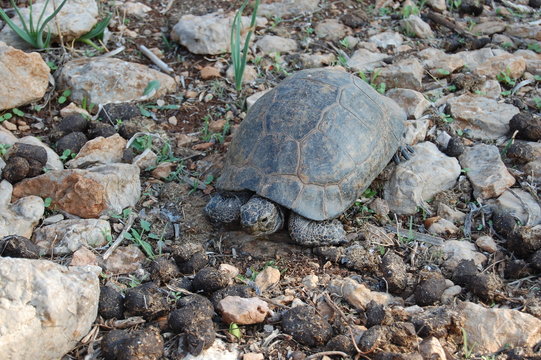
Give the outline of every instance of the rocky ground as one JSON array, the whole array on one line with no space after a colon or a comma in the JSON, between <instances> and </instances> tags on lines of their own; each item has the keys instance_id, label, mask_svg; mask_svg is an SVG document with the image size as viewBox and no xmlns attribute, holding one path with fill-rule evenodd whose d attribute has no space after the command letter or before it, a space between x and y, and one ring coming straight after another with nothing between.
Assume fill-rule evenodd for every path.
<instances>
[{"instance_id":1,"label":"rocky ground","mask_svg":"<svg viewBox=\"0 0 541 360\"><path fill-rule=\"evenodd\" d=\"M430 0L421 2L284 0L261 3L241 92L235 89L229 55L231 21L240 1L103 2L72 0L57 17L59 24L51 28L54 44L48 49L33 53L5 25L0 32L0 181L0 359L463 359L541 359L541 208L539 188L541 181L541 27L539 1ZM215 188L232 135L256 99L296 70L331 66L353 73L396 102L408 113L406 140L414 146L415 157L398 165L392 162L340 218L350 243L343 246L302 247L293 243L285 231L257 239L233 227L215 227L205 217L202 210ZM96 48L78 40L108 15L112 16L102 40L94 39ZM243 34L247 34L250 17L245 17ZM8 1L0 0L3 9L12 8Z\"/></svg>"}]
</instances>

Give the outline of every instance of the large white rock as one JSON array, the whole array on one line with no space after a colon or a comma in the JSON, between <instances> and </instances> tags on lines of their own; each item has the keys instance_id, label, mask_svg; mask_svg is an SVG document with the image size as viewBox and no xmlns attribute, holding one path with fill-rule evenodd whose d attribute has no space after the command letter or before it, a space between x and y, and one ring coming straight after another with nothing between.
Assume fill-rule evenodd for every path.
<instances>
[{"instance_id":1,"label":"large white rock","mask_svg":"<svg viewBox=\"0 0 541 360\"><path fill-rule=\"evenodd\" d=\"M370 301L374 301L380 305L400 304L403 300L395 297L388 293L373 291L369 289L366 285L359 283L353 279L349 278L341 279L336 278L330 281L327 290L331 293L336 294L343 298L353 306L359 309L365 309Z\"/></svg>"},{"instance_id":2,"label":"large white rock","mask_svg":"<svg viewBox=\"0 0 541 360\"><path fill-rule=\"evenodd\" d=\"M255 43L256 48L260 50L263 54L280 53L289 53L296 50L298 46L295 40L278 36L270 35L265 35Z\"/></svg>"},{"instance_id":3,"label":"large white rock","mask_svg":"<svg viewBox=\"0 0 541 360\"><path fill-rule=\"evenodd\" d=\"M50 70L38 52L26 53L7 45L0 41L0 79L4 79L0 88L0 110L10 109L19 106L41 99L44 95L48 85L48 78Z\"/></svg>"},{"instance_id":4,"label":"large white rock","mask_svg":"<svg viewBox=\"0 0 541 360\"><path fill-rule=\"evenodd\" d=\"M533 197L530 193L521 189L505 190L495 201L491 201L490 203L495 211L502 211L510 214L520 220L523 225L530 226L541 224L541 208L539 203Z\"/></svg>"},{"instance_id":5,"label":"large white rock","mask_svg":"<svg viewBox=\"0 0 541 360\"><path fill-rule=\"evenodd\" d=\"M529 314L515 310L498 308L486 308L480 305L469 302L463 302L458 307L460 315L464 321L463 328L467 335L469 345L475 344L474 351L481 354L494 353L505 348L513 348L522 347L531 348L541 340L541 320Z\"/></svg>"},{"instance_id":6,"label":"large white rock","mask_svg":"<svg viewBox=\"0 0 541 360\"><path fill-rule=\"evenodd\" d=\"M76 157L68 162L67 165L70 168L84 168L86 164L98 165L121 162L127 141L118 134L115 134L106 138L100 136L89 141L81 148Z\"/></svg>"},{"instance_id":7,"label":"large white rock","mask_svg":"<svg viewBox=\"0 0 541 360\"><path fill-rule=\"evenodd\" d=\"M467 147L459 158L460 164L465 171L468 178L472 184L473 188L473 194L475 198L489 199L500 195L515 183L515 178L510 174L502 160L498 148L494 145L478 144L471 147Z\"/></svg>"},{"instance_id":8,"label":"large white rock","mask_svg":"<svg viewBox=\"0 0 541 360\"><path fill-rule=\"evenodd\" d=\"M98 7L95 0L68 0L57 15L50 21L47 28L55 40L59 35L58 29L63 37L64 41L76 39L89 32L97 22L98 12ZM16 34L9 26L5 26L0 33L0 40L19 48L25 49L29 47L27 43L20 39ZM45 0L39 0L33 3L32 11L34 22L38 19L43 10L45 4ZM49 1L47 8L44 14L44 18L49 16L54 10L54 6L59 4L61 1ZM30 12L28 8L23 8L21 13L27 20ZM22 26L17 16L12 19L17 25Z\"/></svg>"},{"instance_id":9,"label":"large white rock","mask_svg":"<svg viewBox=\"0 0 541 360\"><path fill-rule=\"evenodd\" d=\"M452 116L456 121L451 124L453 127L460 128L469 132L469 136L479 139L488 140L494 140L506 135L509 131L509 123L512 117L520 112L518 108L510 104L500 103L493 99L485 97L465 94L458 97L449 99L447 102Z\"/></svg>"},{"instance_id":10,"label":"large white rock","mask_svg":"<svg viewBox=\"0 0 541 360\"><path fill-rule=\"evenodd\" d=\"M371 72L376 68L384 65L383 59L389 56L379 52L374 52L367 49L362 48L355 51L352 56L348 59L347 66L356 71L367 72Z\"/></svg>"},{"instance_id":11,"label":"large white rock","mask_svg":"<svg viewBox=\"0 0 541 360\"><path fill-rule=\"evenodd\" d=\"M376 69L376 71L380 71L379 76L374 80L377 84L384 83L386 84L387 89L398 88L404 88L416 90L418 91L422 89L422 79L424 75L424 69L420 62L415 58L407 58L396 63L380 69Z\"/></svg>"},{"instance_id":12,"label":"large white rock","mask_svg":"<svg viewBox=\"0 0 541 360\"><path fill-rule=\"evenodd\" d=\"M417 119L421 117L426 109L430 106L430 102L423 96L423 94L417 91L409 89L394 88L387 92L385 95L396 101L405 111L409 118Z\"/></svg>"},{"instance_id":13,"label":"large white rock","mask_svg":"<svg viewBox=\"0 0 541 360\"><path fill-rule=\"evenodd\" d=\"M71 99L79 101L86 99L87 103L102 104L117 102L126 102L140 99L144 94L145 90L151 81L155 80L159 81L160 86L153 96L149 96L148 99L159 97L176 89L176 82L172 77L141 64L129 62L114 58L81 58L69 62L64 65L59 76L60 87L72 89Z\"/></svg>"},{"instance_id":14,"label":"large white rock","mask_svg":"<svg viewBox=\"0 0 541 360\"><path fill-rule=\"evenodd\" d=\"M37 260L19 259L3 257L0 261L0 318L0 358L16 360L31 359L59 359L76 346L79 340L89 332L97 314L100 290L98 275L101 269L97 267L65 267L46 260Z\"/></svg>"},{"instance_id":15,"label":"large white rock","mask_svg":"<svg viewBox=\"0 0 541 360\"><path fill-rule=\"evenodd\" d=\"M455 269L462 260L473 260L476 266L480 266L487 261L487 257L483 254L479 252L474 244L468 241L452 240L446 240L442 246L433 248L434 250L443 252L445 260L444 265L450 272Z\"/></svg>"},{"instance_id":16,"label":"large white rock","mask_svg":"<svg viewBox=\"0 0 541 360\"><path fill-rule=\"evenodd\" d=\"M429 24L423 21L419 16L415 15L411 15L407 18L403 19L400 23L403 29L414 34L417 37L423 39L433 38L434 34Z\"/></svg>"},{"instance_id":17,"label":"large white rock","mask_svg":"<svg viewBox=\"0 0 541 360\"><path fill-rule=\"evenodd\" d=\"M290 16L296 16L300 14L305 14L313 12L319 9L318 8L319 0L284 0L280 2L264 3L259 5L258 14L270 18L274 17L279 18Z\"/></svg>"},{"instance_id":18,"label":"large white rock","mask_svg":"<svg viewBox=\"0 0 541 360\"><path fill-rule=\"evenodd\" d=\"M398 48L403 42L403 37L400 33L391 31L386 31L381 33L374 35L369 38L369 42L376 44L378 47L382 48L393 47Z\"/></svg>"},{"instance_id":19,"label":"large white rock","mask_svg":"<svg viewBox=\"0 0 541 360\"><path fill-rule=\"evenodd\" d=\"M111 228L109 222L105 220L95 219L71 219L69 220L63 220L51 225L41 227L35 231L33 241L47 253L51 253L55 255L62 255L71 254L83 246L93 248L105 245L107 242L107 236L111 234Z\"/></svg>"},{"instance_id":20,"label":"large white rock","mask_svg":"<svg viewBox=\"0 0 541 360\"><path fill-rule=\"evenodd\" d=\"M13 188L11 184L5 180L0 182L0 238L9 235L18 235L30 238L34 228L44 214L45 208L43 199L37 196L30 196L24 197L12 204L10 204Z\"/></svg>"},{"instance_id":21,"label":"large white rock","mask_svg":"<svg viewBox=\"0 0 541 360\"><path fill-rule=\"evenodd\" d=\"M506 51L499 49L482 48L477 50L469 51L464 51L456 53L455 55L461 58L464 62L464 64L469 70L473 71L479 65L489 59L489 58L507 53Z\"/></svg>"},{"instance_id":22,"label":"large white rock","mask_svg":"<svg viewBox=\"0 0 541 360\"><path fill-rule=\"evenodd\" d=\"M415 154L412 159L401 163L397 166L390 179L385 185L384 190L384 199L388 202L390 210L398 214L414 214L417 210L417 206L422 206L436 194L442 191L452 188L455 184L461 170L458 162L456 158L449 157L444 154L431 142L423 142L414 146Z\"/></svg>"},{"instance_id":23,"label":"large white rock","mask_svg":"<svg viewBox=\"0 0 541 360\"><path fill-rule=\"evenodd\" d=\"M433 76L438 77L442 77L446 76L463 67L464 65L464 60L460 56L453 54L448 54L443 51L439 49L433 48L427 48L418 53L419 58L422 59L422 64L426 70L428 70Z\"/></svg>"},{"instance_id":24,"label":"large white rock","mask_svg":"<svg viewBox=\"0 0 541 360\"><path fill-rule=\"evenodd\" d=\"M56 171L51 171L36 177L25 179L15 185L13 192L15 199L31 195L37 195L43 198L52 198L52 208L58 208L84 218L96 218L102 215L118 214L126 207L135 205L139 199L141 191L140 187L139 166L130 164L109 164L85 169L80 169Z\"/></svg>"},{"instance_id":25,"label":"large white rock","mask_svg":"<svg viewBox=\"0 0 541 360\"><path fill-rule=\"evenodd\" d=\"M207 54L214 55L224 53L230 51L230 35L234 14L225 14L220 11L201 16L197 16L189 14L182 16L171 32L171 36L172 40L177 42L184 46L191 52L197 54ZM251 19L244 15L241 20L242 24L241 34L243 34L242 43L244 42ZM262 18L257 18L257 26L264 26L268 20Z\"/></svg>"}]
</instances>

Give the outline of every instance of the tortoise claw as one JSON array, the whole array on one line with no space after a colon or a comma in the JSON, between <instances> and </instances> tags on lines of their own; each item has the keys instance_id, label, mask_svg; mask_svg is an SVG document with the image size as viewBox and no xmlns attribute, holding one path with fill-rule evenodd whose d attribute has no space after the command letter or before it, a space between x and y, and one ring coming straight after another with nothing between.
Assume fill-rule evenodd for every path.
<instances>
[{"instance_id":1,"label":"tortoise claw","mask_svg":"<svg viewBox=\"0 0 541 360\"><path fill-rule=\"evenodd\" d=\"M405 146L400 146L399 148L393 157L393 161L397 164L411 159L415 152L413 148L412 147L408 145L403 145Z\"/></svg>"}]
</instances>

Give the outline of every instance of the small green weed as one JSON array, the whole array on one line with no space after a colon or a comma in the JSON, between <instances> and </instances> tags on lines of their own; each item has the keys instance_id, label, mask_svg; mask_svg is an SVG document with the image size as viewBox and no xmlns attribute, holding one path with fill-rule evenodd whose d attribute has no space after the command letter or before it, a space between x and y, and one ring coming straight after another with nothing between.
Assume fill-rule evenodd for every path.
<instances>
[{"instance_id":1,"label":"small green weed","mask_svg":"<svg viewBox=\"0 0 541 360\"><path fill-rule=\"evenodd\" d=\"M232 335L238 339L241 339L242 335L239 326L235 323L231 323L229 326L228 332Z\"/></svg>"},{"instance_id":2,"label":"small green weed","mask_svg":"<svg viewBox=\"0 0 541 360\"><path fill-rule=\"evenodd\" d=\"M11 112L7 112L1 115L0 116L0 123L1 123L6 120L12 119L14 115L17 116L22 117L26 114L25 113L17 108L13 108L12 110L11 108Z\"/></svg>"},{"instance_id":3,"label":"small green weed","mask_svg":"<svg viewBox=\"0 0 541 360\"><path fill-rule=\"evenodd\" d=\"M161 237L151 232L151 225L148 221L141 219L140 222L140 226L141 230L138 231L137 229L133 228L128 232L124 234L125 238L132 241L135 244L140 247L143 251L150 259L154 259L156 256L152 247L152 245L145 239L151 239L160 240Z\"/></svg>"},{"instance_id":4,"label":"small green weed","mask_svg":"<svg viewBox=\"0 0 541 360\"><path fill-rule=\"evenodd\" d=\"M70 149L65 149L62 154L59 158L64 163L76 157L77 153L71 151L73 150Z\"/></svg>"},{"instance_id":5,"label":"small green weed","mask_svg":"<svg viewBox=\"0 0 541 360\"><path fill-rule=\"evenodd\" d=\"M475 344L469 344L468 337L467 333L464 328L461 328L463 343L462 348L462 352L465 359L469 359L472 357Z\"/></svg>"},{"instance_id":6,"label":"small green weed","mask_svg":"<svg viewBox=\"0 0 541 360\"><path fill-rule=\"evenodd\" d=\"M527 49L530 50L531 50L537 53L541 53L541 46L539 42L536 42L528 44Z\"/></svg>"},{"instance_id":7,"label":"small green weed","mask_svg":"<svg viewBox=\"0 0 541 360\"><path fill-rule=\"evenodd\" d=\"M372 73L370 78L363 72L362 71L358 72L358 76L363 80L373 87L373 88L381 94L384 94L386 90L386 84L385 82L381 82L377 83L376 81L379 76L381 72L380 70L376 70Z\"/></svg>"},{"instance_id":8,"label":"small green weed","mask_svg":"<svg viewBox=\"0 0 541 360\"><path fill-rule=\"evenodd\" d=\"M59 104L63 104L67 101L69 97L72 93L70 89L67 89L62 92L61 96L59 96L58 100L57 100Z\"/></svg>"},{"instance_id":9,"label":"small green weed","mask_svg":"<svg viewBox=\"0 0 541 360\"><path fill-rule=\"evenodd\" d=\"M503 85L508 87L512 87L516 85L516 80L511 77L509 68L505 68L507 69L505 71L501 71L500 73L496 75L497 80Z\"/></svg>"},{"instance_id":10,"label":"small green weed","mask_svg":"<svg viewBox=\"0 0 541 360\"><path fill-rule=\"evenodd\" d=\"M340 45L342 45L344 48L349 49L351 48L351 45L348 38L346 37L339 41Z\"/></svg>"},{"instance_id":11,"label":"small green weed","mask_svg":"<svg viewBox=\"0 0 541 360\"><path fill-rule=\"evenodd\" d=\"M452 12L453 11L457 11L460 7L462 3L462 0L447 0L447 6L448 10Z\"/></svg>"},{"instance_id":12,"label":"small green weed","mask_svg":"<svg viewBox=\"0 0 541 360\"><path fill-rule=\"evenodd\" d=\"M4 144L0 144L0 156L2 156L3 157L7 152L11 146L12 145Z\"/></svg>"},{"instance_id":13,"label":"small green weed","mask_svg":"<svg viewBox=\"0 0 541 360\"><path fill-rule=\"evenodd\" d=\"M535 106L538 110L541 110L541 97L535 97L531 100L534 102Z\"/></svg>"}]
</instances>

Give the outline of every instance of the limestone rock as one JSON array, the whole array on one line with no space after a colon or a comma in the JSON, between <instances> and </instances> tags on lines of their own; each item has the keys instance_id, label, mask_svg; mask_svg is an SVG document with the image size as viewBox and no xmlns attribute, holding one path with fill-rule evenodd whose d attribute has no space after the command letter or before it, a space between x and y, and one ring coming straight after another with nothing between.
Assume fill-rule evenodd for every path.
<instances>
[{"instance_id":1,"label":"limestone rock","mask_svg":"<svg viewBox=\"0 0 541 360\"><path fill-rule=\"evenodd\" d=\"M400 61L395 64L380 69L380 74L375 80L376 84L385 83L388 89L397 88L404 88L416 90L418 91L422 89L422 80L424 73L423 67L417 59L413 58L409 58Z\"/></svg>"},{"instance_id":2,"label":"limestone rock","mask_svg":"<svg viewBox=\"0 0 541 360\"><path fill-rule=\"evenodd\" d=\"M541 55L534 52L530 50L518 50L513 54L523 57L526 62L526 71L534 75L541 75Z\"/></svg>"},{"instance_id":3,"label":"limestone rock","mask_svg":"<svg viewBox=\"0 0 541 360\"><path fill-rule=\"evenodd\" d=\"M256 68L255 67L250 65L246 65L244 69L244 72L242 82L244 84L251 83L255 81L258 77L259 75ZM234 76L234 68L235 67L231 66L226 70L226 78L233 82L235 81Z\"/></svg>"},{"instance_id":4,"label":"limestone rock","mask_svg":"<svg viewBox=\"0 0 541 360\"><path fill-rule=\"evenodd\" d=\"M0 316L2 323L0 330L0 359L59 359L76 346L79 340L89 332L97 315L100 288L98 276L100 269L96 267L73 267L69 268L44 260L34 260L11 258L0 258L0 299Z\"/></svg>"},{"instance_id":5,"label":"limestone rock","mask_svg":"<svg viewBox=\"0 0 541 360\"><path fill-rule=\"evenodd\" d=\"M89 141L82 147L74 159L70 160L66 165L70 168L85 168L89 165L101 165L113 163L117 163L122 161L123 154L126 147L127 141L118 134L105 138L100 136Z\"/></svg>"},{"instance_id":6,"label":"limestone rock","mask_svg":"<svg viewBox=\"0 0 541 360\"><path fill-rule=\"evenodd\" d=\"M139 169L136 165L126 164L110 164L83 170L75 169L76 170L51 171L42 175L19 182L13 190L13 195L16 199L31 195L37 195L43 198L52 198L51 207L56 207L72 214L85 218L96 218L104 214L118 214L126 207L135 205L140 196L140 188Z\"/></svg>"},{"instance_id":7,"label":"limestone rock","mask_svg":"<svg viewBox=\"0 0 541 360\"><path fill-rule=\"evenodd\" d=\"M498 49L483 48L478 50L468 51L462 51L455 54L464 61L464 65L471 71L475 70L477 66L483 63L489 59L489 58L507 53L506 51Z\"/></svg>"},{"instance_id":8,"label":"limestone rock","mask_svg":"<svg viewBox=\"0 0 541 360\"><path fill-rule=\"evenodd\" d=\"M515 23L517 24L510 24L506 29L505 33L508 35L522 38L533 39L541 42L541 28L538 26L534 26L523 24Z\"/></svg>"},{"instance_id":9,"label":"limestone rock","mask_svg":"<svg viewBox=\"0 0 541 360\"><path fill-rule=\"evenodd\" d=\"M328 286L328 291L343 297L353 306L359 309L365 309L369 302L374 301L380 305L401 304L401 299L393 297L392 295L382 292L372 291L364 285L350 278L346 278L344 279L332 279Z\"/></svg>"},{"instance_id":10,"label":"limestone rock","mask_svg":"<svg viewBox=\"0 0 541 360\"><path fill-rule=\"evenodd\" d=\"M391 46L397 48L403 43L403 38L401 34L397 32L390 31L387 31L374 35L369 38L369 42L376 44L380 48L386 49Z\"/></svg>"},{"instance_id":11,"label":"limestone rock","mask_svg":"<svg viewBox=\"0 0 541 360\"><path fill-rule=\"evenodd\" d=\"M260 4L258 11L258 14L269 18L276 17L280 18L285 17L292 16L296 16L300 14L304 14L311 13L318 10L319 0L284 0L279 2L265 3Z\"/></svg>"},{"instance_id":12,"label":"limestone rock","mask_svg":"<svg viewBox=\"0 0 541 360\"><path fill-rule=\"evenodd\" d=\"M279 270L271 266L268 266L256 276L255 281L255 285L259 288L262 293L279 282L281 276Z\"/></svg>"},{"instance_id":13,"label":"limestone rock","mask_svg":"<svg viewBox=\"0 0 541 360\"><path fill-rule=\"evenodd\" d=\"M116 275L123 274L129 274L134 272L142 268L142 265L146 258L145 254L134 244L129 244L131 245L123 246L118 248L106 259L105 264L105 268L108 273Z\"/></svg>"},{"instance_id":14,"label":"limestone rock","mask_svg":"<svg viewBox=\"0 0 541 360\"><path fill-rule=\"evenodd\" d=\"M150 11L152 11L152 8L140 2L127 1L121 6L121 10L122 10L127 14L125 15L129 15L141 18L145 18Z\"/></svg>"},{"instance_id":15,"label":"limestone rock","mask_svg":"<svg viewBox=\"0 0 541 360\"><path fill-rule=\"evenodd\" d=\"M448 360L444 349L441 344L437 338L432 336L423 340L419 345L419 349L423 359L438 360Z\"/></svg>"},{"instance_id":16,"label":"limestone rock","mask_svg":"<svg viewBox=\"0 0 541 360\"><path fill-rule=\"evenodd\" d=\"M421 117L426 109L430 106L430 102L424 97L422 93L409 89L394 88L387 92L385 95L396 101L405 111L409 118L417 119Z\"/></svg>"},{"instance_id":17,"label":"limestone rock","mask_svg":"<svg viewBox=\"0 0 541 360\"><path fill-rule=\"evenodd\" d=\"M43 215L45 210L43 199L36 196L29 196L21 198L14 203L10 204L13 188L11 184L5 180L0 182L0 238L9 235L18 235L30 238L35 227Z\"/></svg>"},{"instance_id":18,"label":"limestone rock","mask_svg":"<svg viewBox=\"0 0 541 360\"><path fill-rule=\"evenodd\" d=\"M289 53L295 51L298 47L297 43L295 40L278 36L270 35L265 35L255 43L256 48L258 48L263 54L280 53Z\"/></svg>"},{"instance_id":19,"label":"limestone rock","mask_svg":"<svg viewBox=\"0 0 541 360\"><path fill-rule=\"evenodd\" d=\"M461 316L464 321L464 330L467 334L469 343L476 344L474 349L476 353L494 353L506 347L511 348L524 347L531 348L541 340L541 320L529 314L517 310L498 308L486 308L480 305L469 302L463 302L458 307Z\"/></svg>"},{"instance_id":20,"label":"limestone rock","mask_svg":"<svg viewBox=\"0 0 541 360\"><path fill-rule=\"evenodd\" d=\"M72 220L63 220L51 225L42 227L36 230L34 234L34 243L42 248L45 252L57 255L63 255L70 254L83 246L93 248L102 246L107 243L107 236L111 234L111 228L108 221L96 219L74 219Z\"/></svg>"},{"instance_id":21,"label":"limestone rock","mask_svg":"<svg viewBox=\"0 0 541 360\"><path fill-rule=\"evenodd\" d=\"M480 96L474 96L465 94L458 97L449 99L447 103L451 114L456 121L452 125L468 131L471 137L486 140L493 140L506 135L509 130L509 123L512 117L520 112L518 108L512 105L498 102L496 100Z\"/></svg>"},{"instance_id":22,"label":"limestone rock","mask_svg":"<svg viewBox=\"0 0 541 360\"><path fill-rule=\"evenodd\" d=\"M522 56L515 55L506 53L501 55L492 57L477 66L475 70L475 73L482 76L486 76L495 79L500 73L505 73L513 79L516 79L521 77L526 69L526 62Z\"/></svg>"},{"instance_id":23,"label":"limestone rock","mask_svg":"<svg viewBox=\"0 0 541 360\"><path fill-rule=\"evenodd\" d=\"M379 52L375 52L365 49L357 49L349 59L347 63L348 67L349 67L355 71L367 72L371 72L376 68L384 65L383 60L388 57L387 55Z\"/></svg>"},{"instance_id":24,"label":"limestone rock","mask_svg":"<svg viewBox=\"0 0 541 360\"><path fill-rule=\"evenodd\" d=\"M447 6L446 1L442 0L428 0L427 3L428 6L434 10L438 12L444 12L446 9L447 11Z\"/></svg>"},{"instance_id":25,"label":"limestone rock","mask_svg":"<svg viewBox=\"0 0 541 360\"><path fill-rule=\"evenodd\" d=\"M58 29L62 35L65 42L76 39L89 32L97 22L98 12L98 7L95 0L70 0L65 4L57 15L51 20L47 29L51 34L53 39L57 39L59 35ZM17 36L15 32L8 26L5 26L0 33L0 41L4 41L10 45L23 49L27 49L29 45ZM33 2L32 11L34 21L38 19L44 8L45 0ZM50 0L44 14L44 18L52 14L55 8L55 3ZM21 13L28 23L28 18L30 12L28 8L22 8ZM15 24L21 26L20 20L16 16L13 20Z\"/></svg>"},{"instance_id":26,"label":"limestone rock","mask_svg":"<svg viewBox=\"0 0 541 360\"><path fill-rule=\"evenodd\" d=\"M264 321L270 310L266 302L256 297L250 298L244 298L237 296L228 296L219 301L218 309L221 313L225 323L235 323L241 325L247 325L260 323Z\"/></svg>"},{"instance_id":27,"label":"limestone rock","mask_svg":"<svg viewBox=\"0 0 541 360\"><path fill-rule=\"evenodd\" d=\"M475 244L481 249L489 253L493 253L497 251L498 250L497 245L493 238L489 236L481 236L476 240Z\"/></svg>"},{"instance_id":28,"label":"limestone rock","mask_svg":"<svg viewBox=\"0 0 541 360\"><path fill-rule=\"evenodd\" d=\"M136 165L141 169L139 170L144 170L148 168L150 168L156 165L158 157L156 153L155 153L150 149L145 149L142 153L138 155L133 159L132 164Z\"/></svg>"},{"instance_id":29,"label":"limestone rock","mask_svg":"<svg viewBox=\"0 0 541 360\"><path fill-rule=\"evenodd\" d=\"M48 85L48 78L50 69L37 52L26 53L0 42L0 78L5 79L9 79L9 81L4 81L0 89L0 110L10 109L19 106L41 99L44 95ZM4 27L9 29L9 26Z\"/></svg>"},{"instance_id":30,"label":"limestone rock","mask_svg":"<svg viewBox=\"0 0 541 360\"><path fill-rule=\"evenodd\" d=\"M149 96L148 99L162 96L176 89L176 81L171 77L141 64L129 62L114 58L82 58L70 61L64 65L59 76L59 83L62 88L68 88L72 90L71 99L81 101L85 98L88 103L101 104L116 102L124 102L141 99L149 83L154 80L159 81L160 86L154 95Z\"/></svg>"},{"instance_id":31,"label":"limestone rock","mask_svg":"<svg viewBox=\"0 0 541 360\"><path fill-rule=\"evenodd\" d=\"M325 66L330 65L336 61L336 56L332 53L318 54L320 53L312 54L306 54L304 53L299 56L304 67L305 68L316 68ZM349 60L348 63L349 66Z\"/></svg>"},{"instance_id":32,"label":"limestone rock","mask_svg":"<svg viewBox=\"0 0 541 360\"><path fill-rule=\"evenodd\" d=\"M233 20L234 14L225 14L220 11L200 16L196 16L189 14L182 16L171 32L171 36L172 40L177 42L184 46L191 52L195 54L205 54L216 55L230 51L230 41L231 25ZM246 33L251 21L250 17L243 16L241 34L244 34L242 41L244 41ZM257 25L263 27L266 23L266 19L258 18Z\"/></svg>"},{"instance_id":33,"label":"limestone rock","mask_svg":"<svg viewBox=\"0 0 541 360\"><path fill-rule=\"evenodd\" d=\"M315 28L315 32L318 37L330 41L338 41L342 39L346 36L349 31L349 28L340 22L336 19L331 18L318 23Z\"/></svg>"},{"instance_id":34,"label":"limestone rock","mask_svg":"<svg viewBox=\"0 0 541 360\"><path fill-rule=\"evenodd\" d=\"M385 184L384 191L384 198L389 204L391 211L400 214L412 214L416 212L418 206L423 206L424 202L432 198L435 194L453 187L460 173L460 166L456 158L451 158L440 152L434 144L430 142L424 142L414 146L416 154L413 158L398 165L392 175L390 180Z\"/></svg>"},{"instance_id":35,"label":"limestone rock","mask_svg":"<svg viewBox=\"0 0 541 360\"><path fill-rule=\"evenodd\" d=\"M429 24L423 21L419 16L415 15L411 15L407 18L403 19L400 23L403 29L404 29L408 32L415 34L415 36L422 39L426 39L433 38L434 34Z\"/></svg>"},{"instance_id":36,"label":"limestone rock","mask_svg":"<svg viewBox=\"0 0 541 360\"><path fill-rule=\"evenodd\" d=\"M487 261L487 257L481 253L477 251L475 246L473 243L466 241L452 240L448 240L440 247L435 247L435 249L440 249L443 251L445 258L444 266L451 271L455 269L462 260L474 260L475 265L479 266Z\"/></svg>"},{"instance_id":37,"label":"limestone rock","mask_svg":"<svg viewBox=\"0 0 541 360\"><path fill-rule=\"evenodd\" d=\"M422 59L422 63L423 67L429 71L433 76L438 77L444 77L463 67L464 65L464 60L460 57L454 54L448 54L443 51L439 49L433 48L428 48L419 52L418 56Z\"/></svg>"},{"instance_id":38,"label":"limestone rock","mask_svg":"<svg viewBox=\"0 0 541 360\"><path fill-rule=\"evenodd\" d=\"M503 192L496 200L489 202L495 212L504 212L509 214L520 220L523 225L530 226L541 224L541 209L540 205L533 197L530 193L521 189L510 189Z\"/></svg>"},{"instance_id":39,"label":"limestone rock","mask_svg":"<svg viewBox=\"0 0 541 360\"><path fill-rule=\"evenodd\" d=\"M479 144L466 148L464 152L459 158L460 164L463 169L467 169L466 174L473 187L473 194L475 198L489 199L500 195L515 183L515 179L508 171L501 158L498 148L494 145Z\"/></svg>"},{"instance_id":40,"label":"limestone rock","mask_svg":"<svg viewBox=\"0 0 541 360\"><path fill-rule=\"evenodd\" d=\"M477 24L473 27L471 31L473 34L486 35L492 35L494 34L503 32L506 28L506 24L504 21L498 20L496 21L483 21Z\"/></svg>"},{"instance_id":41,"label":"limestone rock","mask_svg":"<svg viewBox=\"0 0 541 360\"><path fill-rule=\"evenodd\" d=\"M440 219L436 221L431 223L431 225L427 229L429 233L439 235L455 235L459 232L459 228L455 226L452 222L446 219Z\"/></svg>"}]
</instances>

